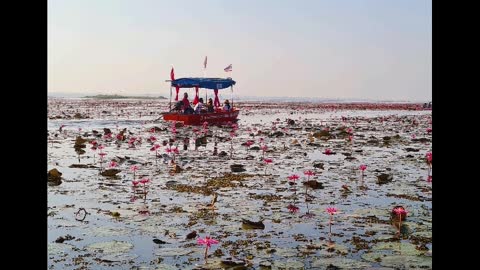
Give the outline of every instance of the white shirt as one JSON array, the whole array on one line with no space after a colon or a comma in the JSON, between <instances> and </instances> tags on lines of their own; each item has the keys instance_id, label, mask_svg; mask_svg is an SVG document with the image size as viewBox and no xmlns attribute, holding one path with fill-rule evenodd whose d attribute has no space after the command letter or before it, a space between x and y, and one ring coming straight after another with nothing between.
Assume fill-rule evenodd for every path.
<instances>
[{"instance_id":1,"label":"white shirt","mask_svg":"<svg viewBox=\"0 0 480 270\"><path fill-rule=\"evenodd\" d=\"M203 103L199 102L195 105L194 110L196 113L200 113L200 112L203 108L204 107Z\"/></svg>"}]
</instances>

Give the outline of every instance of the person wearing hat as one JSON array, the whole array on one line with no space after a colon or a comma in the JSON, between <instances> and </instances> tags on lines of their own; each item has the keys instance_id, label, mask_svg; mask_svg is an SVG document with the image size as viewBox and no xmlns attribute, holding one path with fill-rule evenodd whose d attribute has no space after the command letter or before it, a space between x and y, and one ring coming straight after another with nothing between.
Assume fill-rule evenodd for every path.
<instances>
[{"instance_id":1,"label":"person wearing hat","mask_svg":"<svg viewBox=\"0 0 480 270\"><path fill-rule=\"evenodd\" d=\"M228 99L226 99L224 103L224 105L223 110L228 111L230 111L231 107Z\"/></svg>"}]
</instances>

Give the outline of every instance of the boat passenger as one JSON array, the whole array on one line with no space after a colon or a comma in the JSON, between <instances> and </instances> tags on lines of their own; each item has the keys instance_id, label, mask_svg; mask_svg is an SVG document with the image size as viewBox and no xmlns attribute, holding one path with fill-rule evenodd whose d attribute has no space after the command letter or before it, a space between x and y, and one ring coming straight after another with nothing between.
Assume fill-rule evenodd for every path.
<instances>
[{"instance_id":1,"label":"boat passenger","mask_svg":"<svg viewBox=\"0 0 480 270\"><path fill-rule=\"evenodd\" d=\"M214 112L214 109L213 102L212 98L209 98L206 106L207 108L207 112Z\"/></svg>"},{"instance_id":2,"label":"boat passenger","mask_svg":"<svg viewBox=\"0 0 480 270\"><path fill-rule=\"evenodd\" d=\"M226 99L224 103L224 105L223 110L228 111L230 111L231 107L228 99Z\"/></svg>"},{"instance_id":3,"label":"boat passenger","mask_svg":"<svg viewBox=\"0 0 480 270\"><path fill-rule=\"evenodd\" d=\"M194 111L190 105L190 103L188 99L188 95L185 91L184 96L184 97L182 101L183 102L183 106L184 114L192 114Z\"/></svg>"},{"instance_id":4,"label":"boat passenger","mask_svg":"<svg viewBox=\"0 0 480 270\"><path fill-rule=\"evenodd\" d=\"M203 99L204 98L199 98L199 102L195 105L194 110L194 111L196 114L200 114L203 108L204 108Z\"/></svg>"}]
</instances>

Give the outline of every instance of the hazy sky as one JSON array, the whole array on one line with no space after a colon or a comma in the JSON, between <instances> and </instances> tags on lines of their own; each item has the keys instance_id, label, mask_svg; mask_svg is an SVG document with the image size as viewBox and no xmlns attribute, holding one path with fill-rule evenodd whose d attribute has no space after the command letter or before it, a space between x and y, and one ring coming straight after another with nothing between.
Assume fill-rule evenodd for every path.
<instances>
[{"instance_id":1,"label":"hazy sky","mask_svg":"<svg viewBox=\"0 0 480 270\"><path fill-rule=\"evenodd\" d=\"M404 0L400 1L380 0L262 0L189 0L48 0L48 92L96 92L130 94L163 94L169 92L169 74L172 63L177 77L203 76L203 59L208 56L207 77L233 77L237 82L235 93L239 95L385 99L402 100L431 100L432 90L432 2L425 0ZM227 73L222 70L229 64L233 64L233 73Z\"/></svg>"}]
</instances>

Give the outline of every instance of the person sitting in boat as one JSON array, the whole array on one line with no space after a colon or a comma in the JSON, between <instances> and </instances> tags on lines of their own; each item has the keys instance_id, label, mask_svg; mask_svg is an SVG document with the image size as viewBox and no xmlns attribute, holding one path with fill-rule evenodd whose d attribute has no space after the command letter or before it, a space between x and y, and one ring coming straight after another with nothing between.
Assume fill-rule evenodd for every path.
<instances>
[{"instance_id":1,"label":"person sitting in boat","mask_svg":"<svg viewBox=\"0 0 480 270\"><path fill-rule=\"evenodd\" d=\"M226 99L224 103L224 105L223 110L228 111L230 111L231 107L228 99Z\"/></svg>"},{"instance_id":2,"label":"person sitting in boat","mask_svg":"<svg viewBox=\"0 0 480 270\"><path fill-rule=\"evenodd\" d=\"M197 114L200 114L204 108L203 99L204 98L199 98L199 100L197 104L196 104L194 108L194 112Z\"/></svg>"},{"instance_id":3,"label":"person sitting in boat","mask_svg":"<svg viewBox=\"0 0 480 270\"><path fill-rule=\"evenodd\" d=\"M209 98L206 106L207 108L207 112L214 112L214 109L213 102L212 98Z\"/></svg>"},{"instance_id":4,"label":"person sitting in boat","mask_svg":"<svg viewBox=\"0 0 480 270\"><path fill-rule=\"evenodd\" d=\"M184 114L192 114L194 111L192 107L191 108L190 103L188 99L188 95L185 91L184 96L184 97L182 101L183 102L183 106Z\"/></svg>"}]
</instances>

